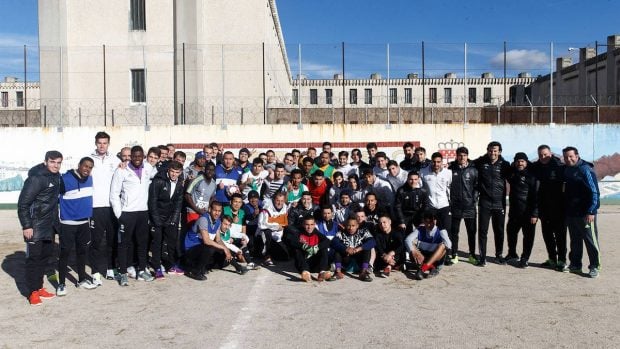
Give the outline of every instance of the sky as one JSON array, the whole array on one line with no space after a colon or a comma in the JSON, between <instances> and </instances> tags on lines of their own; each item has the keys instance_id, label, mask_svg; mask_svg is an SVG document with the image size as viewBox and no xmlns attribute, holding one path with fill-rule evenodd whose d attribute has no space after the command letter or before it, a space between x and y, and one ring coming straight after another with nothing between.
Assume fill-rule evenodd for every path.
<instances>
[{"instance_id":1,"label":"sky","mask_svg":"<svg viewBox=\"0 0 620 349\"><path fill-rule=\"evenodd\" d=\"M447 72L454 72L462 78L465 68L465 43L467 43L467 77L477 77L483 72L491 71L498 77L503 75L503 44L506 40L507 60L507 76L513 76L522 71L530 72L534 76L547 74L551 67L551 42L553 42L553 57L570 56L575 63L578 59L578 51L568 51L569 47L594 47L595 39L604 44L608 35L620 33L617 16L620 11L620 0L522 0L518 1L448 0L425 1L409 0L277 0L277 6L291 67L295 76L299 70L299 51L301 51L301 72L309 78L329 78L342 71L342 42L344 42L346 78L368 78L370 73L377 72L386 77L388 73L388 51L390 78L404 77L409 73L422 73L421 41L425 43L425 74L429 77L438 77ZM23 45L37 47L37 0L2 0L3 8L0 23L0 78L7 75L23 76ZM38 68L36 48L28 51L29 80L36 77ZM599 52L607 48L599 46Z\"/></svg>"}]
</instances>

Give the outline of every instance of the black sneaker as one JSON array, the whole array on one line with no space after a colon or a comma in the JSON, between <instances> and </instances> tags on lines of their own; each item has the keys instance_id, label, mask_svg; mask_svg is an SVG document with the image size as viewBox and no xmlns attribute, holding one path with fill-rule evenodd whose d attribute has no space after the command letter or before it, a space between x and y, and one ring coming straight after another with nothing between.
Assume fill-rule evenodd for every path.
<instances>
[{"instance_id":1,"label":"black sneaker","mask_svg":"<svg viewBox=\"0 0 620 349\"><path fill-rule=\"evenodd\" d=\"M438 275L439 274L439 270L437 268L433 268L429 273L427 277L428 278L432 278Z\"/></svg>"},{"instance_id":2,"label":"black sneaker","mask_svg":"<svg viewBox=\"0 0 620 349\"><path fill-rule=\"evenodd\" d=\"M486 267L487 265L486 261L485 259L481 259L477 261L476 266L482 267Z\"/></svg>"},{"instance_id":3,"label":"black sneaker","mask_svg":"<svg viewBox=\"0 0 620 349\"><path fill-rule=\"evenodd\" d=\"M422 280L424 279L424 275L422 271L421 270L417 270L415 274L414 275L414 279L417 280Z\"/></svg>"},{"instance_id":4,"label":"black sneaker","mask_svg":"<svg viewBox=\"0 0 620 349\"><path fill-rule=\"evenodd\" d=\"M500 255L497 255L495 258L497 264L502 265L506 265L507 263L505 258Z\"/></svg>"},{"instance_id":5,"label":"black sneaker","mask_svg":"<svg viewBox=\"0 0 620 349\"><path fill-rule=\"evenodd\" d=\"M201 273L194 272L192 271L188 271L190 272L186 272L185 275L195 280L200 281L205 281L207 280L207 276L205 274Z\"/></svg>"},{"instance_id":6,"label":"black sneaker","mask_svg":"<svg viewBox=\"0 0 620 349\"><path fill-rule=\"evenodd\" d=\"M444 265L449 266L453 265L454 264L452 260L452 256L451 258L450 256L446 258L444 264Z\"/></svg>"},{"instance_id":7,"label":"black sneaker","mask_svg":"<svg viewBox=\"0 0 620 349\"><path fill-rule=\"evenodd\" d=\"M519 260L519 256L516 254L508 254L507 256L506 254L505 260L508 262Z\"/></svg>"},{"instance_id":8,"label":"black sneaker","mask_svg":"<svg viewBox=\"0 0 620 349\"><path fill-rule=\"evenodd\" d=\"M522 269L526 269L530 266L529 265L528 261L522 260L518 263L517 267Z\"/></svg>"}]
</instances>

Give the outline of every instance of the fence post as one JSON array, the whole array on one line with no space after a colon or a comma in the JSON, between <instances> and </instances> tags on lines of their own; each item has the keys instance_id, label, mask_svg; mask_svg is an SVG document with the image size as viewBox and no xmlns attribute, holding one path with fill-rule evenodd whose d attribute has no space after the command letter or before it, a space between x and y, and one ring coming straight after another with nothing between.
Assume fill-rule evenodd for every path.
<instances>
[{"instance_id":1,"label":"fence post","mask_svg":"<svg viewBox=\"0 0 620 349\"><path fill-rule=\"evenodd\" d=\"M112 109L111 112L111 118L112 126L115 126L115 120L114 109Z\"/></svg>"},{"instance_id":2,"label":"fence post","mask_svg":"<svg viewBox=\"0 0 620 349\"><path fill-rule=\"evenodd\" d=\"M47 107L45 104L43 107L43 127L47 127Z\"/></svg>"},{"instance_id":3,"label":"fence post","mask_svg":"<svg viewBox=\"0 0 620 349\"><path fill-rule=\"evenodd\" d=\"M241 111L241 125L243 125L244 121L244 109L242 106Z\"/></svg>"},{"instance_id":4,"label":"fence post","mask_svg":"<svg viewBox=\"0 0 620 349\"><path fill-rule=\"evenodd\" d=\"M78 124L81 128L82 124L81 126L82 122L81 124L82 117L81 112L81 107L79 107L78 110Z\"/></svg>"}]
</instances>

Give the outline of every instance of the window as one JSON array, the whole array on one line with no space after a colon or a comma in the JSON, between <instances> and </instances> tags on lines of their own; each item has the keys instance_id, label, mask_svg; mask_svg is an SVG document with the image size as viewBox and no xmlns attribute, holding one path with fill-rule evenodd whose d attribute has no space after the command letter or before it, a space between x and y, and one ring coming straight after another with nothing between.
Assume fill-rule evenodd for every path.
<instances>
[{"instance_id":1,"label":"window","mask_svg":"<svg viewBox=\"0 0 620 349\"><path fill-rule=\"evenodd\" d=\"M130 0L130 29L137 31L142 31L146 30L145 11L145 4L146 0Z\"/></svg>"},{"instance_id":2,"label":"window","mask_svg":"<svg viewBox=\"0 0 620 349\"><path fill-rule=\"evenodd\" d=\"M397 88L390 88L389 91L389 100L390 104L397 104L398 97L397 96Z\"/></svg>"},{"instance_id":3,"label":"window","mask_svg":"<svg viewBox=\"0 0 620 349\"><path fill-rule=\"evenodd\" d=\"M468 95L468 102L471 103L476 103L476 88L469 88Z\"/></svg>"},{"instance_id":4,"label":"window","mask_svg":"<svg viewBox=\"0 0 620 349\"><path fill-rule=\"evenodd\" d=\"M325 92L325 98L326 104L330 105L333 104L333 90L331 89L326 89Z\"/></svg>"},{"instance_id":5,"label":"window","mask_svg":"<svg viewBox=\"0 0 620 349\"><path fill-rule=\"evenodd\" d=\"M452 89L450 88L444 88L444 103L445 103L449 104L452 103Z\"/></svg>"},{"instance_id":6,"label":"window","mask_svg":"<svg viewBox=\"0 0 620 349\"><path fill-rule=\"evenodd\" d=\"M407 104L412 104L412 88L406 88L404 89L405 95L405 99L404 103Z\"/></svg>"},{"instance_id":7,"label":"window","mask_svg":"<svg viewBox=\"0 0 620 349\"><path fill-rule=\"evenodd\" d=\"M364 100L365 104L372 104L372 89L365 89L365 93Z\"/></svg>"},{"instance_id":8,"label":"window","mask_svg":"<svg viewBox=\"0 0 620 349\"><path fill-rule=\"evenodd\" d=\"M317 103L318 105L318 96L317 89L310 89L310 104L316 105Z\"/></svg>"},{"instance_id":9,"label":"window","mask_svg":"<svg viewBox=\"0 0 620 349\"><path fill-rule=\"evenodd\" d=\"M137 103L146 103L146 97L145 74L145 69L131 69L132 89L132 102Z\"/></svg>"},{"instance_id":10,"label":"window","mask_svg":"<svg viewBox=\"0 0 620 349\"><path fill-rule=\"evenodd\" d=\"M8 92L1 92L1 106L4 108L8 107Z\"/></svg>"},{"instance_id":11,"label":"window","mask_svg":"<svg viewBox=\"0 0 620 349\"><path fill-rule=\"evenodd\" d=\"M296 104L295 105L299 104L299 96L298 89L293 89L292 92L292 104Z\"/></svg>"},{"instance_id":12,"label":"window","mask_svg":"<svg viewBox=\"0 0 620 349\"><path fill-rule=\"evenodd\" d=\"M349 96L349 103L352 104L357 104L357 89L350 89Z\"/></svg>"},{"instance_id":13,"label":"window","mask_svg":"<svg viewBox=\"0 0 620 349\"><path fill-rule=\"evenodd\" d=\"M432 103L437 103L437 88L429 88L429 102Z\"/></svg>"},{"instance_id":14,"label":"window","mask_svg":"<svg viewBox=\"0 0 620 349\"><path fill-rule=\"evenodd\" d=\"M483 91L483 102L486 103L491 103L492 101L491 92L491 88L489 87L485 87Z\"/></svg>"},{"instance_id":15,"label":"window","mask_svg":"<svg viewBox=\"0 0 620 349\"><path fill-rule=\"evenodd\" d=\"M16 94L16 101L17 107L23 107L24 105L24 92L22 91L17 91Z\"/></svg>"}]
</instances>

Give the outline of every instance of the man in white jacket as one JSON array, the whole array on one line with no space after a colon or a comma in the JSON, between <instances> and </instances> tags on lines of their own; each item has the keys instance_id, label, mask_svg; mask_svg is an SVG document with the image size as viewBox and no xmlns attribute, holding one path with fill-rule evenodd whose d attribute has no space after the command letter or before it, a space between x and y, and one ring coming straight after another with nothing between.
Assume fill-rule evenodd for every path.
<instances>
[{"instance_id":1,"label":"man in white jacket","mask_svg":"<svg viewBox=\"0 0 620 349\"><path fill-rule=\"evenodd\" d=\"M263 252L264 258L264 264L267 266L273 266L272 256L275 252L279 255L283 254L283 259L289 260L288 250L283 240L284 229L288 224L288 219L287 206L285 202L285 192L277 191L274 195L271 201L266 200L264 207L259 216L258 221L258 231L264 244ZM280 251L275 250L280 246Z\"/></svg>"},{"instance_id":2,"label":"man in white jacket","mask_svg":"<svg viewBox=\"0 0 620 349\"><path fill-rule=\"evenodd\" d=\"M452 180L452 171L443 167L443 158L440 152L434 152L431 157L431 165L420 170L424 188L428 191L429 195L430 210L435 214L439 227L450 232L451 226L450 197L450 188Z\"/></svg>"},{"instance_id":3,"label":"man in white jacket","mask_svg":"<svg viewBox=\"0 0 620 349\"><path fill-rule=\"evenodd\" d=\"M113 176L110 191L110 202L115 215L119 220L118 249L118 260L121 286L128 286L128 265L133 259L132 241L136 242L139 271L137 275L139 280L152 281L154 278L146 268L148 251L147 247L149 230L148 225L148 189L152 178L156 172L155 168L144 161L144 149L140 146L134 146L131 150L131 159L126 167L117 169Z\"/></svg>"}]
</instances>

